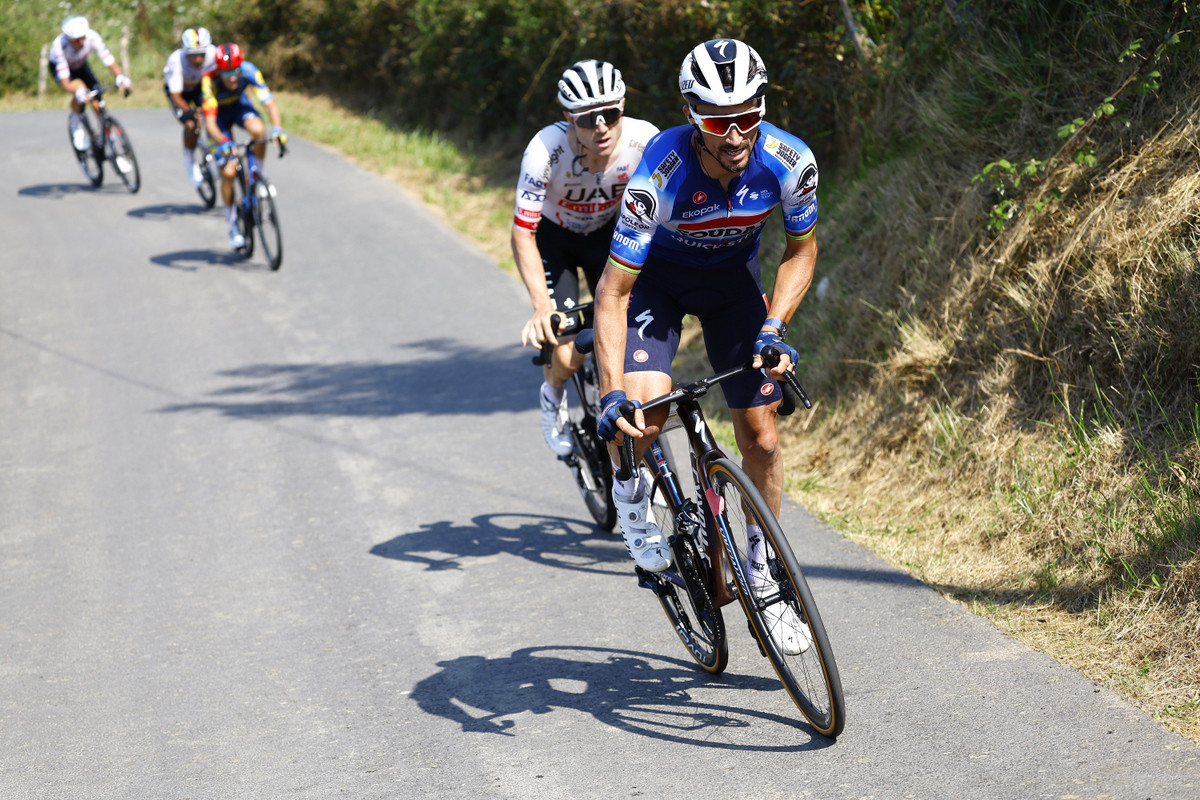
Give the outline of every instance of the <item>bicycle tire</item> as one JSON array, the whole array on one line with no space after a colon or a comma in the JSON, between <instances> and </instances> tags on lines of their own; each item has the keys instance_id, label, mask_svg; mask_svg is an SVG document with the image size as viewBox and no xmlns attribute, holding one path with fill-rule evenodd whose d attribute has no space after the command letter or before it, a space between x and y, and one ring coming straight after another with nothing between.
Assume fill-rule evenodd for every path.
<instances>
[{"instance_id":1,"label":"bicycle tire","mask_svg":"<svg viewBox=\"0 0 1200 800\"><path fill-rule=\"evenodd\" d=\"M655 480L651 490L650 506L660 529L667 533L672 548L673 564L668 570L658 573L650 573L639 569L639 576L643 583L649 582L676 634L693 660L709 674L720 674L727 667L729 656L727 631L721 610L713 602L706 585L707 570L692 535L676 527L676 519L680 512L660 480Z\"/></svg>"},{"instance_id":2,"label":"bicycle tire","mask_svg":"<svg viewBox=\"0 0 1200 800\"><path fill-rule=\"evenodd\" d=\"M126 133L116 118L111 115L107 115L105 132L106 136L106 156L113 164L116 171L131 194L138 193L141 184L140 172L134 151Z\"/></svg>"},{"instance_id":3,"label":"bicycle tire","mask_svg":"<svg viewBox=\"0 0 1200 800\"><path fill-rule=\"evenodd\" d=\"M825 737L836 738L843 730L845 714L844 695L832 648L815 602L799 565L774 515L758 490L738 465L727 458L718 458L707 466L707 474L711 485L721 501L715 509L732 578L736 582L740 601L760 650L769 660L789 696L810 724ZM788 655L770 634L771 627L778 624L785 607L808 625L812 643L802 652ZM749 566L748 520L756 521L764 540L763 557L772 580L765 586L751 587L748 582Z\"/></svg>"},{"instance_id":4,"label":"bicycle tire","mask_svg":"<svg viewBox=\"0 0 1200 800\"><path fill-rule=\"evenodd\" d=\"M233 203L236 210L236 225L244 240L243 246L237 250L247 259L253 256L254 249L252 212L246 199L246 181L244 165L239 164L233 183Z\"/></svg>"},{"instance_id":5,"label":"bicycle tire","mask_svg":"<svg viewBox=\"0 0 1200 800\"><path fill-rule=\"evenodd\" d=\"M81 116L82 127L87 131L91 145L85 150L81 151L75 148L72 130L68 119L68 135L72 150L75 155L80 166L92 187L97 188L103 183L103 153L97 155L94 138L85 111Z\"/></svg>"},{"instance_id":6,"label":"bicycle tire","mask_svg":"<svg viewBox=\"0 0 1200 800\"><path fill-rule=\"evenodd\" d=\"M578 488L585 505L598 527L606 531L612 531L616 523L617 511L612 496L612 465L604 442L596 435L594 417L584 416L577 421L572 421L569 426L575 448L573 470Z\"/></svg>"},{"instance_id":7,"label":"bicycle tire","mask_svg":"<svg viewBox=\"0 0 1200 800\"><path fill-rule=\"evenodd\" d=\"M212 160L205 146L198 143L194 153L195 163L200 166L202 178L201 184L196 189L206 209L214 208L217 196L216 183L212 169Z\"/></svg>"},{"instance_id":8,"label":"bicycle tire","mask_svg":"<svg viewBox=\"0 0 1200 800\"><path fill-rule=\"evenodd\" d=\"M277 271L281 266L283 254L282 238L275 201L275 190L272 184L261 175L255 183L256 196L253 203L254 215L254 223L259 235L264 254L272 271Z\"/></svg>"}]
</instances>

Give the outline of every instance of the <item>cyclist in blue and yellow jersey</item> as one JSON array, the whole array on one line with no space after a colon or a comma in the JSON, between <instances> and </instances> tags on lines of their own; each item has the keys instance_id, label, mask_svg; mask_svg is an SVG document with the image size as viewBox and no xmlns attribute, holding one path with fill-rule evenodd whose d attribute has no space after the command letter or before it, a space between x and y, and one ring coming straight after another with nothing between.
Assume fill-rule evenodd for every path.
<instances>
[{"instance_id":1,"label":"cyclist in blue and yellow jersey","mask_svg":"<svg viewBox=\"0 0 1200 800\"><path fill-rule=\"evenodd\" d=\"M48 55L49 67L56 81L64 91L73 96L71 102L70 129L73 144L77 150L84 151L91 147L91 134L83 112L91 91L99 88L99 83L86 61L93 50L114 76L116 85L128 91L133 85L122 70L98 33L91 29L87 19L82 16L74 15L66 18L61 27L61 33L52 42ZM93 106L98 110L98 104L93 100Z\"/></svg>"},{"instance_id":2,"label":"cyclist in blue and yellow jersey","mask_svg":"<svg viewBox=\"0 0 1200 800\"><path fill-rule=\"evenodd\" d=\"M211 36L206 27L186 28L181 37L181 47L170 54L164 67L164 91L176 117L183 126L183 155L186 174L193 186L198 187L203 179L200 168L195 162L194 153L200 130L200 123L197 117L197 110L201 103L201 81L203 76L214 69L216 48L212 43Z\"/></svg>"},{"instance_id":3,"label":"cyclist in blue and yellow jersey","mask_svg":"<svg viewBox=\"0 0 1200 800\"><path fill-rule=\"evenodd\" d=\"M627 397L636 404L671 391L670 373L685 313L699 318L711 366L719 372L753 360L759 366L763 347L774 344L785 356L769 373L750 372L721 384L746 472L777 516L781 505L783 470L775 419L781 392L776 382L797 360L797 351L785 343L787 324L811 285L817 254L817 164L806 143L765 121L767 74L759 54L740 40L716 39L697 46L685 58L678 78L687 124L665 130L647 145L642 162L625 189L607 266L598 286L595 326L597 360L600 367L603 415L598 426L606 441L633 436L638 459L665 422L666 407L637 413L634 425L620 417L616 406ZM649 492L636 472L630 482L615 482L613 492L626 545L639 567L659 572L670 565L670 549L648 512ZM768 300L762 285L757 255L762 227L777 207L782 208L786 247ZM806 647L807 628L793 615L771 632L785 651L799 653ZM763 562L761 544L755 547L752 540L750 561ZM751 582L770 581L761 565Z\"/></svg>"},{"instance_id":4,"label":"cyclist in blue and yellow jersey","mask_svg":"<svg viewBox=\"0 0 1200 800\"><path fill-rule=\"evenodd\" d=\"M546 341L556 343L539 392L543 436L555 455L564 456L572 450L571 437L565 429L567 400L564 385L583 363L568 340L559 341L550 321L554 313L576 307L580 294L579 269L593 294L606 260L621 196L650 138L658 131L651 123L624 115L625 84L620 71L607 62L590 59L577 62L564 71L557 87L563 119L541 129L524 150L517 187L511 241L514 259L533 305L533 314L522 330L522 344L537 346Z\"/></svg>"},{"instance_id":5,"label":"cyclist in blue and yellow jersey","mask_svg":"<svg viewBox=\"0 0 1200 800\"><path fill-rule=\"evenodd\" d=\"M244 246L244 238L237 228L237 210L234 205L233 182L236 172L236 162L231 134L234 125L239 125L255 139L266 138L262 118L246 96L246 92L253 92L270 116L272 127L271 138L283 146L287 138L281 127L280 113L260 70L252 63L245 60L240 47L236 44L223 44L217 48L215 56L215 71L204 76L201 82L202 107L207 132L216 146L216 157L222 168L221 190L227 213L230 248L237 250ZM261 160L265 155L265 144L255 145L255 154Z\"/></svg>"}]
</instances>

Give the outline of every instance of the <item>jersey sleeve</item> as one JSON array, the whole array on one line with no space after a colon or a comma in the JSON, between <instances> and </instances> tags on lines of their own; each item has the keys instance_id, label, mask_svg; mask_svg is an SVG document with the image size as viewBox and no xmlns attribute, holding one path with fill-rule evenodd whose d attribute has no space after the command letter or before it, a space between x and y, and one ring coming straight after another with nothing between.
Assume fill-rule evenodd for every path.
<instances>
[{"instance_id":1,"label":"jersey sleeve","mask_svg":"<svg viewBox=\"0 0 1200 800\"><path fill-rule=\"evenodd\" d=\"M268 86L260 69L252 64L245 64L243 68L243 74L249 82L250 86L255 92L260 102L265 103L271 101L273 97L272 93Z\"/></svg>"},{"instance_id":2,"label":"jersey sleeve","mask_svg":"<svg viewBox=\"0 0 1200 800\"><path fill-rule=\"evenodd\" d=\"M116 60L106 46L101 36L93 30L89 30L88 36L88 40L103 65L107 67L111 66Z\"/></svg>"},{"instance_id":3,"label":"jersey sleeve","mask_svg":"<svg viewBox=\"0 0 1200 800\"><path fill-rule=\"evenodd\" d=\"M804 240L813 234L818 218L816 195L818 180L818 168L811 150L798 139L788 141L771 136L764 145L764 150L788 169L780 178L780 187L785 233L791 239Z\"/></svg>"},{"instance_id":4,"label":"jersey sleeve","mask_svg":"<svg viewBox=\"0 0 1200 800\"><path fill-rule=\"evenodd\" d=\"M64 50L64 41L65 33L53 39L48 56L49 61L55 66L55 79L60 83L64 80L68 79L70 75L70 68Z\"/></svg>"},{"instance_id":5,"label":"jersey sleeve","mask_svg":"<svg viewBox=\"0 0 1200 800\"><path fill-rule=\"evenodd\" d=\"M184 87L184 81L181 50L175 50L168 58L164 67L164 80L168 93L179 93L183 91Z\"/></svg>"},{"instance_id":6,"label":"jersey sleeve","mask_svg":"<svg viewBox=\"0 0 1200 800\"><path fill-rule=\"evenodd\" d=\"M551 175L551 166L550 155L541 132L530 141L523 154L521 165L521 172L516 189L513 226L530 231L536 231L541 220L546 191Z\"/></svg>"},{"instance_id":7,"label":"jersey sleeve","mask_svg":"<svg viewBox=\"0 0 1200 800\"><path fill-rule=\"evenodd\" d=\"M649 254L651 242L662 220L670 216L671 197L668 190L673 175L682 163L682 159L673 148L654 148L657 137L647 145L644 156L626 188L622 197L620 211L610 248L609 261L615 267L635 275L639 273Z\"/></svg>"},{"instance_id":8,"label":"jersey sleeve","mask_svg":"<svg viewBox=\"0 0 1200 800\"><path fill-rule=\"evenodd\" d=\"M212 72L203 76L200 83L201 103L201 108L204 115L208 117L216 116L218 109L218 103L215 88L215 80Z\"/></svg>"}]
</instances>

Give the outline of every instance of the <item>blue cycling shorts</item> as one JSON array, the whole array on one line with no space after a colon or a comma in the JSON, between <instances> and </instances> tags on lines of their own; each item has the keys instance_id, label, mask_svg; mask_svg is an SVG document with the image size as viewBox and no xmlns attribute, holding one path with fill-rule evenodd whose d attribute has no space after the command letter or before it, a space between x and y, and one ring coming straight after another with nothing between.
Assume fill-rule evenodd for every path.
<instances>
[{"instance_id":1,"label":"blue cycling shorts","mask_svg":"<svg viewBox=\"0 0 1200 800\"><path fill-rule=\"evenodd\" d=\"M719 372L746 363L753 357L755 340L767 315L768 303L762 287L757 262L717 269L697 269L651 258L646 263L634 284L630 298L625 360L625 372L655 371L670 374L672 361L678 349L684 316L689 314L697 317L701 324L707 353L713 370ZM777 384L756 371L750 371L719 384L730 409L743 409L779 402L782 396Z\"/></svg>"},{"instance_id":2,"label":"blue cycling shorts","mask_svg":"<svg viewBox=\"0 0 1200 800\"><path fill-rule=\"evenodd\" d=\"M219 107L216 116L216 122L221 132L227 136L231 136L234 125L238 125L245 128L245 121L252 117L258 118L260 116L251 103L244 101Z\"/></svg>"}]
</instances>

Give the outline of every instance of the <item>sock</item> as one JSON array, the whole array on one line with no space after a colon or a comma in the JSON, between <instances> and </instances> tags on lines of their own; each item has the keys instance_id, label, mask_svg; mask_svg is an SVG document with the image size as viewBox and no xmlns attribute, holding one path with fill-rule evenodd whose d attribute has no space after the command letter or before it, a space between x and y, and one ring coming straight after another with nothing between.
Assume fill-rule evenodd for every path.
<instances>
[{"instance_id":1,"label":"sock","mask_svg":"<svg viewBox=\"0 0 1200 800\"><path fill-rule=\"evenodd\" d=\"M186 171L190 174L192 168L195 164L194 154L192 150L188 149L184 149L184 162Z\"/></svg>"},{"instance_id":2,"label":"sock","mask_svg":"<svg viewBox=\"0 0 1200 800\"><path fill-rule=\"evenodd\" d=\"M227 222L231 228L235 225L237 217L237 209L235 205L226 206L227 218Z\"/></svg>"},{"instance_id":3,"label":"sock","mask_svg":"<svg viewBox=\"0 0 1200 800\"><path fill-rule=\"evenodd\" d=\"M751 563L752 567L757 571L761 571L765 570L766 560L766 551L764 538L760 529L755 525L751 523L747 523L747 537L749 546L748 559Z\"/></svg>"},{"instance_id":4,"label":"sock","mask_svg":"<svg viewBox=\"0 0 1200 800\"><path fill-rule=\"evenodd\" d=\"M548 381L544 381L541 387L542 395L556 405L560 403L565 393L565 386L553 387Z\"/></svg>"},{"instance_id":5,"label":"sock","mask_svg":"<svg viewBox=\"0 0 1200 800\"><path fill-rule=\"evenodd\" d=\"M630 480L624 481L617 480L614 474L613 490L615 494L619 494L624 498L631 498L636 497L641 488L640 485L640 470L636 470ZM619 465L614 465L614 473L619 467Z\"/></svg>"}]
</instances>

